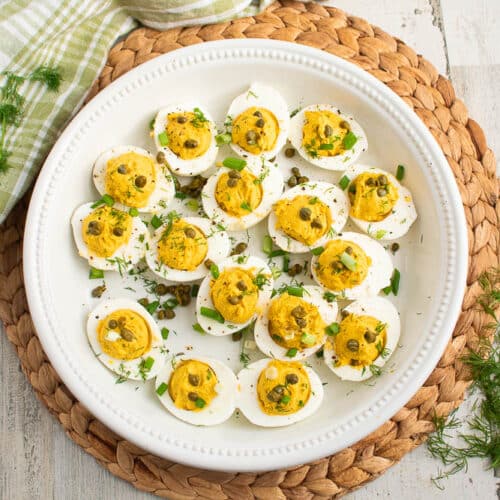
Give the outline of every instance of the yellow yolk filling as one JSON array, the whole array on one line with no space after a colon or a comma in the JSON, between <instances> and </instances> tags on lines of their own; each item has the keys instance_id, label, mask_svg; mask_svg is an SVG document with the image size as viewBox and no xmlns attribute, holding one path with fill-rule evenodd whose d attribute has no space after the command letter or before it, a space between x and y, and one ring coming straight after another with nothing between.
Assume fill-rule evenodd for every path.
<instances>
[{"instance_id":1,"label":"yellow yolk filling","mask_svg":"<svg viewBox=\"0 0 500 500\"><path fill-rule=\"evenodd\" d=\"M308 246L312 245L327 233L331 226L332 222L332 218L330 208L316 197L305 195L299 195L291 199L283 199L278 201L273 207L276 217L276 228L280 229L292 238Z\"/></svg>"},{"instance_id":2,"label":"yellow yolk filling","mask_svg":"<svg viewBox=\"0 0 500 500\"><path fill-rule=\"evenodd\" d=\"M307 403L311 394L311 389L308 375L302 364L298 362L288 362L273 360L268 363L266 368L260 373L257 384L257 395L261 409L265 413L269 415L283 415L296 413Z\"/></svg>"},{"instance_id":3,"label":"yellow yolk filling","mask_svg":"<svg viewBox=\"0 0 500 500\"><path fill-rule=\"evenodd\" d=\"M205 234L196 226L188 223L182 219L177 219L169 225L158 242L157 248L159 260L165 265L176 270L192 271L198 267L206 258L208 250L208 243Z\"/></svg>"},{"instance_id":4,"label":"yellow yolk filling","mask_svg":"<svg viewBox=\"0 0 500 500\"><path fill-rule=\"evenodd\" d=\"M340 116L330 111L323 110L319 111L306 111L303 131L302 147L313 157L330 157L342 154L344 150L343 142L344 138L350 130L349 124Z\"/></svg>"},{"instance_id":5,"label":"yellow yolk filling","mask_svg":"<svg viewBox=\"0 0 500 500\"><path fill-rule=\"evenodd\" d=\"M209 406L213 399L217 396L216 387L218 380L214 370L206 363L196 360L186 360L177 364L168 381L168 392L176 407L185 410L198 412Z\"/></svg>"},{"instance_id":6,"label":"yellow yolk filling","mask_svg":"<svg viewBox=\"0 0 500 500\"><path fill-rule=\"evenodd\" d=\"M247 152L254 154L259 154L273 149L275 145L280 131L278 120L272 112L264 108L250 107L235 118L232 125L232 142L238 145Z\"/></svg>"},{"instance_id":7,"label":"yellow yolk filling","mask_svg":"<svg viewBox=\"0 0 500 500\"><path fill-rule=\"evenodd\" d=\"M223 316L225 320L235 323L241 324L246 322L255 314L258 300L258 287L254 282L255 278L253 273L249 270L236 267L224 269L217 279L211 281L211 298L216 310Z\"/></svg>"},{"instance_id":8,"label":"yellow yolk filling","mask_svg":"<svg viewBox=\"0 0 500 500\"><path fill-rule=\"evenodd\" d=\"M96 256L106 258L110 257L123 245L128 243L131 236L133 223L130 215L124 212L105 205L97 208L86 217L82 223L82 234L83 240L90 252Z\"/></svg>"},{"instance_id":9,"label":"yellow yolk filling","mask_svg":"<svg viewBox=\"0 0 500 500\"><path fill-rule=\"evenodd\" d=\"M166 127L166 131L168 139L168 147L179 157L184 160L197 158L203 155L209 149L212 138L209 122L202 115L191 112L183 112L181 113L172 113L168 114L168 122Z\"/></svg>"},{"instance_id":10,"label":"yellow yolk filling","mask_svg":"<svg viewBox=\"0 0 500 500\"><path fill-rule=\"evenodd\" d=\"M339 329L339 333L334 337L327 340L332 345L337 357L335 362L335 366L340 366L349 365L357 369L361 369L371 365L382 352L385 347L387 338L386 325L382 323L377 319L371 316L349 314L340 322Z\"/></svg>"},{"instance_id":11,"label":"yellow yolk filling","mask_svg":"<svg viewBox=\"0 0 500 500\"><path fill-rule=\"evenodd\" d=\"M97 338L103 352L109 356L121 360L132 360L140 357L150 350L152 339L150 328L146 320L139 314L134 311L127 309L120 309L114 311L99 321L97 328Z\"/></svg>"},{"instance_id":12,"label":"yellow yolk filling","mask_svg":"<svg viewBox=\"0 0 500 500\"><path fill-rule=\"evenodd\" d=\"M348 194L351 205L350 214L354 217L369 222L377 222L385 219L392 211L398 199L398 190L388 179L385 175L376 173L364 172L359 175L354 179L349 187Z\"/></svg>"},{"instance_id":13,"label":"yellow yolk filling","mask_svg":"<svg viewBox=\"0 0 500 500\"><path fill-rule=\"evenodd\" d=\"M106 192L113 197L114 200L125 205L136 208L140 208L147 205L148 200L155 188L157 175L155 163L152 159L134 152L129 152L110 159L107 163L105 177L105 184Z\"/></svg>"},{"instance_id":14,"label":"yellow yolk filling","mask_svg":"<svg viewBox=\"0 0 500 500\"><path fill-rule=\"evenodd\" d=\"M326 325L321 316L317 307L299 297L293 296L284 293L271 302L268 314L268 329L272 339L279 345L288 349L292 348L303 349L312 347L322 342L325 334L325 329Z\"/></svg>"},{"instance_id":15,"label":"yellow yolk filling","mask_svg":"<svg viewBox=\"0 0 500 500\"><path fill-rule=\"evenodd\" d=\"M363 282L367 275L372 262L371 258L367 255L361 247L354 243L346 240L331 240L324 246L324 250L318 257L315 268L317 277L324 287L334 291L339 291L357 286ZM355 261L355 270L351 270L342 263L341 257L345 252Z\"/></svg>"},{"instance_id":16,"label":"yellow yolk filling","mask_svg":"<svg viewBox=\"0 0 500 500\"><path fill-rule=\"evenodd\" d=\"M229 173L223 173L219 178L215 190L215 198L219 206L229 215L240 218L253 212L261 203L263 195L263 190L260 182L255 182L257 177L244 168L239 174L239 178L230 177Z\"/></svg>"}]
</instances>

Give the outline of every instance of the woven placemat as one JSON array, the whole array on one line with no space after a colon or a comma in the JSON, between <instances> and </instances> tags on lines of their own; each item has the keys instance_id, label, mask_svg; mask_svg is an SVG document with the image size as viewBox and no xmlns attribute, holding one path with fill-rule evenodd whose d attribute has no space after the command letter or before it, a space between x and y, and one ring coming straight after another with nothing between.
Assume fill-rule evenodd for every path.
<instances>
[{"instance_id":1,"label":"woven placemat","mask_svg":"<svg viewBox=\"0 0 500 500\"><path fill-rule=\"evenodd\" d=\"M462 198L466 216L470 251L466 294L456 328L444 354L426 383L400 411L367 438L334 455L315 462L290 469L258 474L240 474L205 471L180 465L151 455L118 436L97 420L77 401L63 384L45 356L32 324L26 300L22 272L22 241L28 196L18 205L0 229L0 317L21 361L22 368L40 399L61 423L70 437L112 473L133 484L136 488L175 500L185 500L193 498L221 499L234 498L296 499L329 498L342 495L377 477L423 441L433 428L431 418L433 414L444 415L459 405L470 382L468 372L460 360L465 348L473 344L488 319L476 306L476 299L481 290L477 280L480 274L491 266L497 266L499 257L499 224L498 185L495 173L495 160L479 125L469 117L464 103L456 98L453 86L427 61L402 42L362 19L346 15L343 11L311 3L282 1L275 3L260 15L215 25L170 30L162 33L149 29L138 29L112 49L106 65L90 94L90 98L128 70L161 54L186 46L207 41L235 38L268 38L296 42L321 49L353 62L385 83L415 111L432 133L441 147L455 176Z\"/></svg>"}]
</instances>

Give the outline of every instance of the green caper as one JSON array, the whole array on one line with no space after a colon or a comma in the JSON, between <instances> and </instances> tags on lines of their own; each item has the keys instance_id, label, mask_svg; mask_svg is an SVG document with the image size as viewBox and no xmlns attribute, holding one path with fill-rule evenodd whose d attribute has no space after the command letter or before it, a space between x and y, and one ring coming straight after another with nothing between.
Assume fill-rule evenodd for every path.
<instances>
[{"instance_id":1,"label":"green caper","mask_svg":"<svg viewBox=\"0 0 500 500\"><path fill-rule=\"evenodd\" d=\"M287 158L291 158L294 157L295 153L295 149L293 148L287 148L285 151L285 155Z\"/></svg>"},{"instance_id":2,"label":"green caper","mask_svg":"<svg viewBox=\"0 0 500 500\"><path fill-rule=\"evenodd\" d=\"M241 175L239 171L235 170L230 170L228 173L228 175L230 178L239 179L241 178Z\"/></svg>"},{"instance_id":3,"label":"green caper","mask_svg":"<svg viewBox=\"0 0 500 500\"><path fill-rule=\"evenodd\" d=\"M117 321L112 319L108 321L108 328L114 330L112 329L116 329L118 327L118 323Z\"/></svg>"},{"instance_id":4,"label":"green caper","mask_svg":"<svg viewBox=\"0 0 500 500\"><path fill-rule=\"evenodd\" d=\"M126 328L122 328L120 331L120 334L123 339L128 342L134 341L135 337L134 333L130 330Z\"/></svg>"},{"instance_id":5,"label":"green caper","mask_svg":"<svg viewBox=\"0 0 500 500\"><path fill-rule=\"evenodd\" d=\"M188 376L188 380L190 384L194 386L198 386L200 381L199 376L195 374L189 374Z\"/></svg>"},{"instance_id":6,"label":"green caper","mask_svg":"<svg viewBox=\"0 0 500 500\"><path fill-rule=\"evenodd\" d=\"M186 123L188 120L186 116L185 115L181 115L176 118L177 123L182 124Z\"/></svg>"},{"instance_id":7,"label":"green caper","mask_svg":"<svg viewBox=\"0 0 500 500\"><path fill-rule=\"evenodd\" d=\"M195 238L196 234L196 232L193 228L189 227L188 227L184 229L184 233L187 238L191 239Z\"/></svg>"},{"instance_id":8,"label":"green caper","mask_svg":"<svg viewBox=\"0 0 500 500\"><path fill-rule=\"evenodd\" d=\"M139 188L143 188L146 184L147 183L147 179L145 176L141 175L135 178L135 186Z\"/></svg>"},{"instance_id":9,"label":"green caper","mask_svg":"<svg viewBox=\"0 0 500 500\"><path fill-rule=\"evenodd\" d=\"M247 286L243 280L241 280L236 283L236 287L241 291L246 291L248 287Z\"/></svg>"},{"instance_id":10,"label":"green caper","mask_svg":"<svg viewBox=\"0 0 500 500\"><path fill-rule=\"evenodd\" d=\"M162 320L166 318L166 310L162 309L158 310L156 314L157 314L157 318L158 320Z\"/></svg>"},{"instance_id":11,"label":"green caper","mask_svg":"<svg viewBox=\"0 0 500 500\"><path fill-rule=\"evenodd\" d=\"M391 245L391 250L394 255L399 249L400 247L400 245L396 242Z\"/></svg>"},{"instance_id":12,"label":"green caper","mask_svg":"<svg viewBox=\"0 0 500 500\"><path fill-rule=\"evenodd\" d=\"M263 128L265 124L265 122L263 118L259 118L256 122L255 125L259 128Z\"/></svg>"},{"instance_id":13,"label":"green caper","mask_svg":"<svg viewBox=\"0 0 500 500\"><path fill-rule=\"evenodd\" d=\"M306 221L310 220L312 212L311 209L307 208L308 207L304 207L300 209L299 213L300 219Z\"/></svg>"},{"instance_id":14,"label":"green caper","mask_svg":"<svg viewBox=\"0 0 500 500\"><path fill-rule=\"evenodd\" d=\"M306 176L299 176L297 180L299 184L301 184L309 182L309 178Z\"/></svg>"},{"instance_id":15,"label":"green caper","mask_svg":"<svg viewBox=\"0 0 500 500\"><path fill-rule=\"evenodd\" d=\"M371 177L367 177L369 178L367 180L366 178L365 185L370 186L374 186L376 184L375 180Z\"/></svg>"},{"instance_id":16,"label":"green caper","mask_svg":"<svg viewBox=\"0 0 500 500\"><path fill-rule=\"evenodd\" d=\"M368 331L367 330L364 334L364 337L367 342L368 343L372 343L376 341L377 336L374 332Z\"/></svg>"},{"instance_id":17,"label":"green caper","mask_svg":"<svg viewBox=\"0 0 500 500\"><path fill-rule=\"evenodd\" d=\"M299 317L295 318L295 321L298 327L302 328L306 327L307 323L307 320L304 318L297 318Z\"/></svg>"},{"instance_id":18,"label":"green caper","mask_svg":"<svg viewBox=\"0 0 500 500\"><path fill-rule=\"evenodd\" d=\"M353 254L353 248L351 246L347 246L344 251L348 254L351 255Z\"/></svg>"},{"instance_id":19,"label":"green caper","mask_svg":"<svg viewBox=\"0 0 500 500\"><path fill-rule=\"evenodd\" d=\"M149 304L149 299L146 297L145 297L138 300L138 303L144 307L148 306Z\"/></svg>"},{"instance_id":20,"label":"green caper","mask_svg":"<svg viewBox=\"0 0 500 500\"><path fill-rule=\"evenodd\" d=\"M230 187L236 187L238 183L238 179L229 177L227 180L227 186Z\"/></svg>"},{"instance_id":21,"label":"green caper","mask_svg":"<svg viewBox=\"0 0 500 500\"><path fill-rule=\"evenodd\" d=\"M292 174L296 176L296 177L300 177L301 175L301 173L298 167L293 167L291 170Z\"/></svg>"},{"instance_id":22,"label":"green caper","mask_svg":"<svg viewBox=\"0 0 500 500\"><path fill-rule=\"evenodd\" d=\"M91 293L91 296L95 298L100 298L106 290L106 286L104 285L100 285L93 289Z\"/></svg>"},{"instance_id":23,"label":"green caper","mask_svg":"<svg viewBox=\"0 0 500 500\"><path fill-rule=\"evenodd\" d=\"M348 315L349 317L349 313L348 311L344 309L344 310L341 311L341 316L344 320Z\"/></svg>"},{"instance_id":24,"label":"green caper","mask_svg":"<svg viewBox=\"0 0 500 500\"><path fill-rule=\"evenodd\" d=\"M195 392L189 392L188 394L188 398L189 400L194 402L195 401L198 399L198 394Z\"/></svg>"},{"instance_id":25,"label":"green caper","mask_svg":"<svg viewBox=\"0 0 500 500\"><path fill-rule=\"evenodd\" d=\"M337 260L337 261L332 262L331 266L335 272L341 272L343 271L345 267L342 262Z\"/></svg>"},{"instance_id":26,"label":"green caper","mask_svg":"<svg viewBox=\"0 0 500 500\"><path fill-rule=\"evenodd\" d=\"M242 253L247 249L248 245L248 244L244 242L241 242L237 244L231 253L231 255L237 255Z\"/></svg>"},{"instance_id":27,"label":"green caper","mask_svg":"<svg viewBox=\"0 0 500 500\"><path fill-rule=\"evenodd\" d=\"M381 187L377 189L377 194L379 197L383 197L387 195L387 190L385 188L381 188Z\"/></svg>"},{"instance_id":28,"label":"green caper","mask_svg":"<svg viewBox=\"0 0 500 500\"><path fill-rule=\"evenodd\" d=\"M166 295L168 293L167 286L161 283L160 283L155 286L155 293L160 296Z\"/></svg>"},{"instance_id":29,"label":"green caper","mask_svg":"<svg viewBox=\"0 0 500 500\"><path fill-rule=\"evenodd\" d=\"M115 227L113 230L113 235L119 237L121 237L122 236L124 232L123 228L119 227Z\"/></svg>"},{"instance_id":30,"label":"green caper","mask_svg":"<svg viewBox=\"0 0 500 500\"><path fill-rule=\"evenodd\" d=\"M293 187L297 185L298 181L296 176L292 176L288 179L287 183L289 187Z\"/></svg>"},{"instance_id":31,"label":"green caper","mask_svg":"<svg viewBox=\"0 0 500 500\"><path fill-rule=\"evenodd\" d=\"M320 218L321 217L316 217L311 223L311 227L314 228L322 229L323 228L323 224Z\"/></svg>"},{"instance_id":32,"label":"green caper","mask_svg":"<svg viewBox=\"0 0 500 500\"><path fill-rule=\"evenodd\" d=\"M210 269L213 264L214 266L214 264L213 260L209 259L206 259L204 262L205 267L208 269Z\"/></svg>"},{"instance_id":33,"label":"green caper","mask_svg":"<svg viewBox=\"0 0 500 500\"><path fill-rule=\"evenodd\" d=\"M251 145L255 145L257 141L257 133L253 130L249 130L245 135L245 137L247 144Z\"/></svg>"},{"instance_id":34,"label":"green caper","mask_svg":"<svg viewBox=\"0 0 500 500\"><path fill-rule=\"evenodd\" d=\"M350 361L350 365L353 366L359 366L360 363L359 360L355 359L351 359Z\"/></svg>"},{"instance_id":35,"label":"green caper","mask_svg":"<svg viewBox=\"0 0 500 500\"><path fill-rule=\"evenodd\" d=\"M291 267L289 268L288 273L289 276L293 277L299 274L303 271L303 267L302 265L297 263L298 264L295 264Z\"/></svg>"},{"instance_id":36,"label":"green caper","mask_svg":"<svg viewBox=\"0 0 500 500\"><path fill-rule=\"evenodd\" d=\"M239 332L234 332L232 335L232 340L236 342L241 340L241 339L243 335L242 331L237 331Z\"/></svg>"},{"instance_id":37,"label":"green caper","mask_svg":"<svg viewBox=\"0 0 500 500\"><path fill-rule=\"evenodd\" d=\"M267 395L267 397L270 401L275 402L279 402L281 399L284 392L284 386L280 385L276 385Z\"/></svg>"},{"instance_id":38,"label":"green caper","mask_svg":"<svg viewBox=\"0 0 500 500\"><path fill-rule=\"evenodd\" d=\"M236 305L240 303L242 299L242 297L240 296L229 296L228 298L228 302L232 305Z\"/></svg>"},{"instance_id":39,"label":"green caper","mask_svg":"<svg viewBox=\"0 0 500 500\"><path fill-rule=\"evenodd\" d=\"M176 315L173 309L165 309L165 319L171 319L175 318Z\"/></svg>"},{"instance_id":40,"label":"green caper","mask_svg":"<svg viewBox=\"0 0 500 500\"><path fill-rule=\"evenodd\" d=\"M359 350L359 342L355 339L349 339L346 345L348 350L349 350L352 352L358 352Z\"/></svg>"},{"instance_id":41,"label":"green caper","mask_svg":"<svg viewBox=\"0 0 500 500\"><path fill-rule=\"evenodd\" d=\"M378 176L377 181L379 186L384 186L388 184L388 180L386 176L382 174Z\"/></svg>"},{"instance_id":42,"label":"green caper","mask_svg":"<svg viewBox=\"0 0 500 500\"><path fill-rule=\"evenodd\" d=\"M156 158L157 163L162 164L164 164L166 162L166 158L164 153L160 151L160 152L157 153Z\"/></svg>"},{"instance_id":43,"label":"green caper","mask_svg":"<svg viewBox=\"0 0 500 500\"><path fill-rule=\"evenodd\" d=\"M253 115L254 116L259 117L257 118L261 118L263 117L262 113L258 110L254 112Z\"/></svg>"},{"instance_id":44,"label":"green caper","mask_svg":"<svg viewBox=\"0 0 500 500\"><path fill-rule=\"evenodd\" d=\"M344 121L341 121L339 125L340 127L340 128L348 130L350 129L350 127L348 123L349 122L347 122L343 120Z\"/></svg>"},{"instance_id":45,"label":"green caper","mask_svg":"<svg viewBox=\"0 0 500 500\"><path fill-rule=\"evenodd\" d=\"M103 229L103 225L98 221L90 221L87 228L87 231L89 234L97 236L101 234Z\"/></svg>"},{"instance_id":46,"label":"green caper","mask_svg":"<svg viewBox=\"0 0 500 500\"><path fill-rule=\"evenodd\" d=\"M325 137L329 137L333 135L333 128L329 125L325 125L324 129L324 133Z\"/></svg>"},{"instance_id":47,"label":"green caper","mask_svg":"<svg viewBox=\"0 0 500 500\"><path fill-rule=\"evenodd\" d=\"M299 378L298 377L295 373L289 373L291 374L287 374L285 379L288 384L294 385L297 383L298 383Z\"/></svg>"},{"instance_id":48,"label":"green caper","mask_svg":"<svg viewBox=\"0 0 500 500\"><path fill-rule=\"evenodd\" d=\"M193 149L197 147L198 147L198 141L197 141L193 139L189 139L184 142L184 147L188 149Z\"/></svg>"},{"instance_id":49,"label":"green caper","mask_svg":"<svg viewBox=\"0 0 500 500\"><path fill-rule=\"evenodd\" d=\"M305 309L301 306L299 305L292 309L291 314L293 317L298 318L304 318L306 314L306 313Z\"/></svg>"},{"instance_id":50,"label":"green caper","mask_svg":"<svg viewBox=\"0 0 500 500\"><path fill-rule=\"evenodd\" d=\"M117 169L117 172L121 174L126 174L128 171L127 166L124 164L120 164Z\"/></svg>"}]
</instances>

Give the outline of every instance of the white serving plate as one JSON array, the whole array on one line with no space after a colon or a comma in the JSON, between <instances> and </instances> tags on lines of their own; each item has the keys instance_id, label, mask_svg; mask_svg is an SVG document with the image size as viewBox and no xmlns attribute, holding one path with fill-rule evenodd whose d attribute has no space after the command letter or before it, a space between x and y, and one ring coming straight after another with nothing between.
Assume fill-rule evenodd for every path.
<instances>
[{"instance_id":1,"label":"white serving plate","mask_svg":"<svg viewBox=\"0 0 500 500\"><path fill-rule=\"evenodd\" d=\"M459 313L465 282L467 262L466 225L460 198L452 173L435 141L416 115L389 89L361 69L329 54L298 45L266 40L236 40L207 43L169 53L130 71L95 97L74 119L61 136L44 165L33 195L27 219L24 252L24 271L31 314L44 349L63 382L94 415L121 436L160 456L193 466L230 471L262 471L301 464L338 451L369 434L401 408L425 381L445 348ZM335 102L365 128L370 146L359 162L376 164L394 173L398 163L406 166L405 184L412 190L419 216L411 230L400 242L402 247L393 260L402 274L400 293L394 300L401 313L402 331L400 346L387 364L389 372L367 384L342 382L313 356L309 361L325 383L325 398L317 414L288 428L258 428L237 413L225 423L214 427L194 427L169 415L154 394L154 382L115 384L115 376L99 363L89 347L84 329L87 313L98 303L89 293L99 282L88 280L88 264L76 254L69 222L74 207L98 197L91 181L91 167L98 154L114 145L129 144L154 149L147 125L159 107L174 101L200 100L220 124L232 99L255 81L271 84L281 92L291 109L312 103ZM173 323L159 322L171 329L167 345L171 353L184 352L218 358L237 372L241 368L238 344L227 337L202 336L193 331L194 303L180 313ZM122 283L118 275L106 274L107 297L119 295L136 298L144 295L139 282ZM341 173L305 167L297 154L293 159L311 179L337 182ZM251 232L250 254L261 255L259 238L266 232L266 221ZM137 288L137 293L122 290L126 286ZM261 356L255 351L251 356L254 361Z\"/></svg>"}]
</instances>

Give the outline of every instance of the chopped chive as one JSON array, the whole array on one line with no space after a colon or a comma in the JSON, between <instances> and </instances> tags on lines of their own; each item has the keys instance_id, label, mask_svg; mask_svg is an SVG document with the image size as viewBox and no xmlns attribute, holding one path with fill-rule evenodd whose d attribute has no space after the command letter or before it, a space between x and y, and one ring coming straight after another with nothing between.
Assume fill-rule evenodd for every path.
<instances>
[{"instance_id":1,"label":"chopped chive","mask_svg":"<svg viewBox=\"0 0 500 500\"><path fill-rule=\"evenodd\" d=\"M286 353L285 355L290 358L291 358L295 357L298 351L298 349L296 348L290 348Z\"/></svg>"},{"instance_id":2,"label":"chopped chive","mask_svg":"<svg viewBox=\"0 0 500 500\"><path fill-rule=\"evenodd\" d=\"M336 301L336 295L330 292L326 292L323 294L323 298L328 302L331 303L335 301Z\"/></svg>"},{"instance_id":3,"label":"chopped chive","mask_svg":"<svg viewBox=\"0 0 500 500\"><path fill-rule=\"evenodd\" d=\"M229 144L231 141L231 135L228 133L222 133L215 136L216 144L217 146L221 146L227 144Z\"/></svg>"},{"instance_id":4,"label":"chopped chive","mask_svg":"<svg viewBox=\"0 0 500 500\"><path fill-rule=\"evenodd\" d=\"M390 285L388 286L383 288L382 290L385 295L389 295L390 294L392 290L392 286Z\"/></svg>"},{"instance_id":5,"label":"chopped chive","mask_svg":"<svg viewBox=\"0 0 500 500\"><path fill-rule=\"evenodd\" d=\"M316 341L316 337L314 335L307 333L304 332L301 336L301 342L306 345L310 346L314 345Z\"/></svg>"},{"instance_id":6,"label":"chopped chive","mask_svg":"<svg viewBox=\"0 0 500 500\"><path fill-rule=\"evenodd\" d=\"M154 358L150 357L147 357L143 362L143 367L144 371L149 371L152 367L153 366L155 361Z\"/></svg>"},{"instance_id":7,"label":"chopped chive","mask_svg":"<svg viewBox=\"0 0 500 500\"><path fill-rule=\"evenodd\" d=\"M104 194L101 198L91 205L91 208L95 208L102 205L113 206L114 204L114 198L107 194Z\"/></svg>"},{"instance_id":8,"label":"chopped chive","mask_svg":"<svg viewBox=\"0 0 500 500\"><path fill-rule=\"evenodd\" d=\"M179 304L178 300L174 298L169 298L171 299L166 300L164 304L163 303L163 307L169 309L173 309Z\"/></svg>"},{"instance_id":9,"label":"chopped chive","mask_svg":"<svg viewBox=\"0 0 500 500\"><path fill-rule=\"evenodd\" d=\"M191 290L191 297L197 297L199 289L199 285L197 284L193 284Z\"/></svg>"},{"instance_id":10,"label":"chopped chive","mask_svg":"<svg viewBox=\"0 0 500 500\"><path fill-rule=\"evenodd\" d=\"M133 217L137 217L139 214L139 212L137 208L132 207L132 208L129 209L129 215Z\"/></svg>"},{"instance_id":11,"label":"chopped chive","mask_svg":"<svg viewBox=\"0 0 500 500\"><path fill-rule=\"evenodd\" d=\"M210 272L213 278L216 279L218 278L220 274L218 266L215 264L211 264L210 267Z\"/></svg>"},{"instance_id":12,"label":"chopped chive","mask_svg":"<svg viewBox=\"0 0 500 500\"><path fill-rule=\"evenodd\" d=\"M350 181L349 176L348 178L345 174L340 180L339 182L339 186L340 186L342 190L345 190L347 187Z\"/></svg>"},{"instance_id":13,"label":"chopped chive","mask_svg":"<svg viewBox=\"0 0 500 500\"><path fill-rule=\"evenodd\" d=\"M351 131L349 131L344 137L342 144L344 149L346 150L350 150L356 143L358 139L355 134Z\"/></svg>"},{"instance_id":14,"label":"chopped chive","mask_svg":"<svg viewBox=\"0 0 500 500\"><path fill-rule=\"evenodd\" d=\"M147 311L152 315L158 308L160 304L159 301L153 301L144 306Z\"/></svg>"},{"instance_id":15,"label":"chopped chive","mask_svg":"<svg viewBox=\"0 0 500 500\"><path fill-rule=\"evenodd\" d=\"M320 246L313 249L311 249L311 253L316 256L320 255L324 251L324 247Z\"/></svg>"},{"instance_id":16,"label":"chopped chive","mask_svg":"<svg viewBox=\"0 0 500 500\"><path fill-rule=\"evenodd\" d=\"M175 194L175 198L183 200L184 199L187 197L187 196L188 195L181 191L177 191Z\"/></svg>"},{"instance_id":17,"label":"chopped chive","mask_svg":"<svg viewBox=\"0 0 500 500\"><path fill-rule=\"evenodd\" d=\"M195 402L196 407L200 408L204 408L204 407L206 404L206 402L201 398L197 398Z\"/></svg>"},{"instance_id":18,"label":"chopped chive","mask_svg":"<svg viewBox=\"0 0 500 500\"><path fill-rule=\"evenodd\" d=\"M247 164L245 160L237 158L229 157L224 159L222 163L225 167L236 170L240 171L244 169Z\"/></svg>"},{"instance_id":19,"label":"chopped chive","mask_svg":"<svg viewBox=\"0 0 500 500\"><path fill-rule=\"evenodd\" d=\"M303 291L304 291L302 287L297 287L287 286L286 290L289 295L300 297L303 297Z\"/></svg>"},{"instance_id":20,"label":"chopped chive","mask_svg":"<svg viewBox=\"0 0 500 500\"><path fill-rule=\"evenodd\" d=\"M161 330L161 334L163 339L166 340L168 339L169 333L169 329L165 327L164 326Z\"/></svg>"},{"instance_id":21,"label":"chopped chive","mask_svg":"<svg viewBox=\"0 0 500 500\"><path fill-rule=\"evenodd\" d=\"M398 165L396 174L396 178L399 182L400 181L404 178L405 172L405 167L402 165Z\"/></svg>"},{"instance_id":22,"label":"chopped chive","mask_svg":"<svg viewBox=\"0 0 500 500\"><path fill-rule=\"evenodd\" d=\"M162 219L155 214L151 219L150 222L153 227L153 228L158 229L162 224Z\"/></svg>"},{"instance_id":23,"label":"chopped chive","mask_svg":"<svg viewBox=\"0 0 500 500\"><path fill-rule=\"evenodd\" d=\"M204 334L205 334L205 332L199 323L196 323L192 325L193 330L194 330L199 333Z\"/></svg>"},{"instance_id":24,"label":"chopped chive","mask_svg":"<svg viewBox=\"0 0 500 500\"><path fill-rule=\"evenodd\" d=\"M302 108L297 108L293 110L292 110L290 114L290 118L293 118L301 109Z\"/></svg>"},{"instance_id":25,"label":"chopped chive","mask_svg":"<svg viewBox=\"0 0 500 500\"><path fill-rule=\"evenodd\" d=\"M340 256L340 260L345 267L351 271L356 271L357 267L357 263L355 259L350 255L346 252L343 252Z\"/></svg>"},{"instance_id":26,"label":"chopped chive","mask_svg":"<svg viewBox=\"0 0 500 500\"><path fill-rule=\"evenodd\" d=\"M392 292L395 296L398 294L400 281L400 271L396 268L395 267L391 281L391 286Z\"/></svg>"},{"instance_id":27,"label":"chopped chive","mask_svg":"<svg viewBox=\"0 0 500 500\"><path fill-rule=\"evenodd\" d=\"M281 404L288 404L290 402L291 398L289 395L286 395L282 397L280 401Z\"/></svg>"},{"instance_id":28,"label":"chopped chive","mask_svg":"<svg viewBox=\"0 0 500 500\"><path fill-rule=\"evenodd\" d=\"M186 206L191 210L194 211L198 210L199 206L199 202L195 199L191 199L186 202Z\"/></svg>"},{"instance_id":29,"label":"chopped chive","mask_svg":"<svg viewBox=\"0 0 500 500\"><path fill-rule=\"evenodd\" d=\"M387 231L385 230L377 230L375 234L375 238L377 239L381 239L386 235Z\"/></svg>"},{"instance_id":30,"label":"chopped chive","mask_svg":"<svg viewBox=\"0 0 500 500\"><path fill-rule=\"evenodd\" d=\"M321 144L318 149L321 150L333 150L333 144L325 143L326 144Z\"/></svg>"},{"instance_id":31,"label":"chopped chive","mask_svg":"<svg viewBox=\"0 0 500 500\"><path fill-rule=\"evenodd\" d=\"M316 196L315 196L311 198L310 198L308 202L308 204L316 204L319 200L320 199Z\"/></svg>"},{"instance_id":32,"label":"chopped chive","mask_svg":"<svg viewBox=\"0 0 500 500\"><path fill-rule=\"evenodd\" d=\"M289 266L290 258L288 253L285 253L283 256L283 272L288 272L289 270Z\"/></svg>"},{"instance_id":33,"label":"chopped chive","mask_svg":"<svg viewBox=\"0 0 500 500\"><path fill-rule=\"evenodd\" d=\"M241 203L240 208L242 208L243 209L251 212L252 210L251 206L246 202L242 202L244 203Z\"/></svg>"},{"instance_id":34,"label":"chopped chive","mask_svg":"<svg viewBox=\"0 0 500 500\"><path fill-rule=\"evenodd\" d=\"M272 251L273 242L271 237L269 235L265 235L263 238L263 240L262 251L267 255L269 255Z\"/></svg>"},{"instance_id":35,"label":"chopped chive","mask_svg":"<svg viewBox=\"0 0 500 500\"><path fill-rule=\"evenodd\" d=\"M169 138L166 132L165 131L158 134L158 140L161 146L166 147L169 143Z\"/></svg>"},{"instance_id":36,"label":"chopped chive","mask_svg":"<svg viewBox=\"0 0 500 500\"><path fill-rule=\"evenodd\" d=\"M268 254L270 258L272 258L285 255L287 252L283 250L279 249L272 251Z\"/></svg>"},{"instance_id":37,"label":"chopped chive","mask_svg":"<svg viewBox=\"0 0 500 500\"><path fill-rule=\"evenodd\" d=\"M200 311L201 315L214 320L222 324L224 323L224 319L222 315L217 311L213 309L205 307L201 307Z\"/></svg>"},{"instance_id":38,"label":"chopped chive","mask_svg":"<svg viewBox=\"0 0 500 500\"><path fill-rule=\"evenodd\" d=\"M340 327L338 323L334 322L326 327L325 330L326 334L329 336L334 336L338 334L340 330Z\"/></svg>"},{"instance_id":39,"label":"chopped chive","mask_svg":"<svg viewBox=\"0 0 500 500\"><path fill-rule=\"evenodd\" d=\"M166 383L162 382L158 387L156 390L156 393L160 396L161 396L167 391L168 387L168 386Z\"/></svg>"},{"instance_id":40,"label":"chopped chive","mask_svg":"<svg viewBox=\"0 0 500 500\"><path fill-rule=\"evenodd\" d=\"M90 267L89 272L89 279L100 279L104 278L104 274L103 270L94 268L95 267Z\"/></svg>"}]
</instances>

